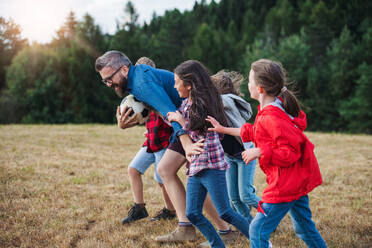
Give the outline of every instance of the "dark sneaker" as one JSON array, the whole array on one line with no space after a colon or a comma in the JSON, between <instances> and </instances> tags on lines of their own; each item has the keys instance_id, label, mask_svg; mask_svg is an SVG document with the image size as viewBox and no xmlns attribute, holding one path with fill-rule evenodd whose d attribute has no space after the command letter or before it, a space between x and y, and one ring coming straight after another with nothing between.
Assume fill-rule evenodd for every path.
<instances>
[{"instance_id":1,"label":"dark sneaker","mask_svg":"<svg viewBox=\"0 0 372 248\"><path fill-rule=\"evenodd\" d=\"M122 224L127 224L144 218L148 217L148 213L145 207L135 203L128 212L128 216L123 219L122 220Z\"/></svg>"},{"instance_id":2,"label":"dark sneaker","mask_svg":"<svg viewBox=\"0 0 372 248\"><path fill-rule=\"evenodd\" d=\"M158 212L155 216L150 219L150 221L158 221L162 219L168 219L168 220L172 219L176 217L175 211L168 210L168 209L164 207L163 209Z\"/></svg>"}]
</instances>

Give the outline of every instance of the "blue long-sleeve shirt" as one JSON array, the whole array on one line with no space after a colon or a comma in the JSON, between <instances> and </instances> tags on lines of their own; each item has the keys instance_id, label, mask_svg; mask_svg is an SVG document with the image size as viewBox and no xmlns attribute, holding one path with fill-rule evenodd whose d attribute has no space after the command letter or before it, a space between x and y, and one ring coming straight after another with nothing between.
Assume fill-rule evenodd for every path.
<instances>
[{"instance_id":1,"label":"blue long-sleeve shirt","mask_svg":"<svg viewBox=\"0 0 372 248\"><path fill-rule=\"evenodd\" d=\"M147 65L141 65L133 66L133 65L129 68L127 84L127 91L135 96L138 100L147 104L156 110L166 118L168 112L172 112L176 111L183 101L174 87L174 76L172 72L165 70L154 68ZM186 133L178 122L171 122L175 135L179 136Z\"/></svg>"}]
</instances>

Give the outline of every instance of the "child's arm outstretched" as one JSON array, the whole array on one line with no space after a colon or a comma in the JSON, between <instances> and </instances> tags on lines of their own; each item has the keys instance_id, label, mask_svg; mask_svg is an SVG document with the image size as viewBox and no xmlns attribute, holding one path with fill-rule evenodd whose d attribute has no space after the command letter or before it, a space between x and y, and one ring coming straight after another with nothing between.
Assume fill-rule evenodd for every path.
<instances>
[{"instance_id":1,"label":"child's arm outstretched","mask_svg":"<svg viewBox=\"0 0 372 248\"><path fill-rule=\"evenodd\" d=\"M210 116L207 116L206 121L210 122L213 126L213 128L208 128L208 131L214 131L216 132L230 135L240 137L240 128L231 128L222 126L216 119Z\"/></svg>"},{"instance_id":2,"label":"child's arm outstretched","mask_svg":"<svg viewBox=\"0 0 372 248\"><path fill-rule=\"evenodd\" d=\"M230 135L235 136L241 136L244 142L248 142L252 140L252 136L251 132L253 131L252 129L252 125L248 123L244 124L242 128L230 128L222 126L219 122L209 115L206 120L210 122L213 126L214 127L207 130L212 131L216 131L216 132ZM260 148L252 148L246 150L242 153L242 157L245 163L247 164L251 161L255 159L260 157L261 153L261 152Z\"/></svg>"}]
</instances>

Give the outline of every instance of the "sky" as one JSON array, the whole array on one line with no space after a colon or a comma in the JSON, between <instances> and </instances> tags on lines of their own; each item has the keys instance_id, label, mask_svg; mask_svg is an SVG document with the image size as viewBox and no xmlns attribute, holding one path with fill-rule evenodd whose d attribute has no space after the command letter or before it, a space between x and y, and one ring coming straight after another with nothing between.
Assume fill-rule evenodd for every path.
<instances>
[{"instance_id":1,"label":"sky","mask_svg":"<svg viewBox=\"0 0 372 248\"><path fill-rule=\"evenodd\" d=\"M30 41L37 41L43 43L51 41L54 36L56 31L64 22L70 10L74 12L78 20L81 20L84 15L88 12L93 17L95 21L101 28L103 32L113 34L116 29L116 20L123 20L124 14L124 10L127 0L0 0L0 16L7 19L12 18L14 22L20 25L22 29L22 37L26 38ZM143 24L144 21L149 22L154 11L158 15L163 15L166 10L177 8L181 11L192 9L195 0L131 0L139 14L139 23Z\"/></svg>"}]
</instances>

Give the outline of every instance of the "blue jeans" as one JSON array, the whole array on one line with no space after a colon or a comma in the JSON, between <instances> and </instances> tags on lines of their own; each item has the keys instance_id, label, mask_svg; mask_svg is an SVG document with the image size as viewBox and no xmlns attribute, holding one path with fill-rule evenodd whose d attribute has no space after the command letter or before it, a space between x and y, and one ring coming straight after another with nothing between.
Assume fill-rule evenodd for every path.
<instances>
[{"instance_id":1,"label":"blue jeans","mask_svg":"<svg viewBox=\"0 0 372 248\"><path fill-rule=\"evenodd\" d=\"M154 178L158 183L163 184L162 180L158 173L157 172L157 166L159 163L166 149L163 149L157 152L152 153L148 153L147 151L147 147L145 146L140 149L130 163L129 167L132 167L142 174L144 174L147 169L151 166L151 164L155 163L154 176Z\"/></svg>"},{"instance_id":2,"label":"blue jeans","mask_svg":"<svg viewBox=\"0 0 372 248\"><path fill-rule=\"evenodd\" d=\"M195 225L206 238L212 247L225 247L225 246L212 224L208 221L202 213L203 206L207 193L209 193L220 218L233 225L239 230L249 239L249 223L246 218L234 211L231 207L229 203L226 182L225 170L205 169L195 175L188 178L186 193L186 215L190 222Z\"/></svg>"},{"instance_id":3,"label":"blue jeans","mask_svg":"<svg viewBox=\"0 0 372 248\"><path fill-rule=\"evenodd\" d=\"M241 156L237 157L227 156L229 155L225 154L225 160L229 163L230 167L226 172L226 176L228 192L232 207L240 214L246 217L250 222L252 219L250 212L251 207L257 208L261 197L255 195L256 190L253 184L256 167L256 160L251 161L247 166Z\"/></svg>"},{"instance_id":4,"label":"blue jeans","mask_svg":"<svg viewBox=\"0 0 372 248\"><path fill-rule=\"evenodd\" d=\"M250 235L250 241L252 248L267 248L270 235L276 228L285 215L289 212L296 235L300 237L307 245L308 247L315 248L323 248L327 246L316 228L315 224L312 220L312 215L309 206L309 199L307 195L297 200L291 202L274 204L264 203L261 206L265 213L258 212L251 224L249 233Z\"/></svg>"}]
</instances>

